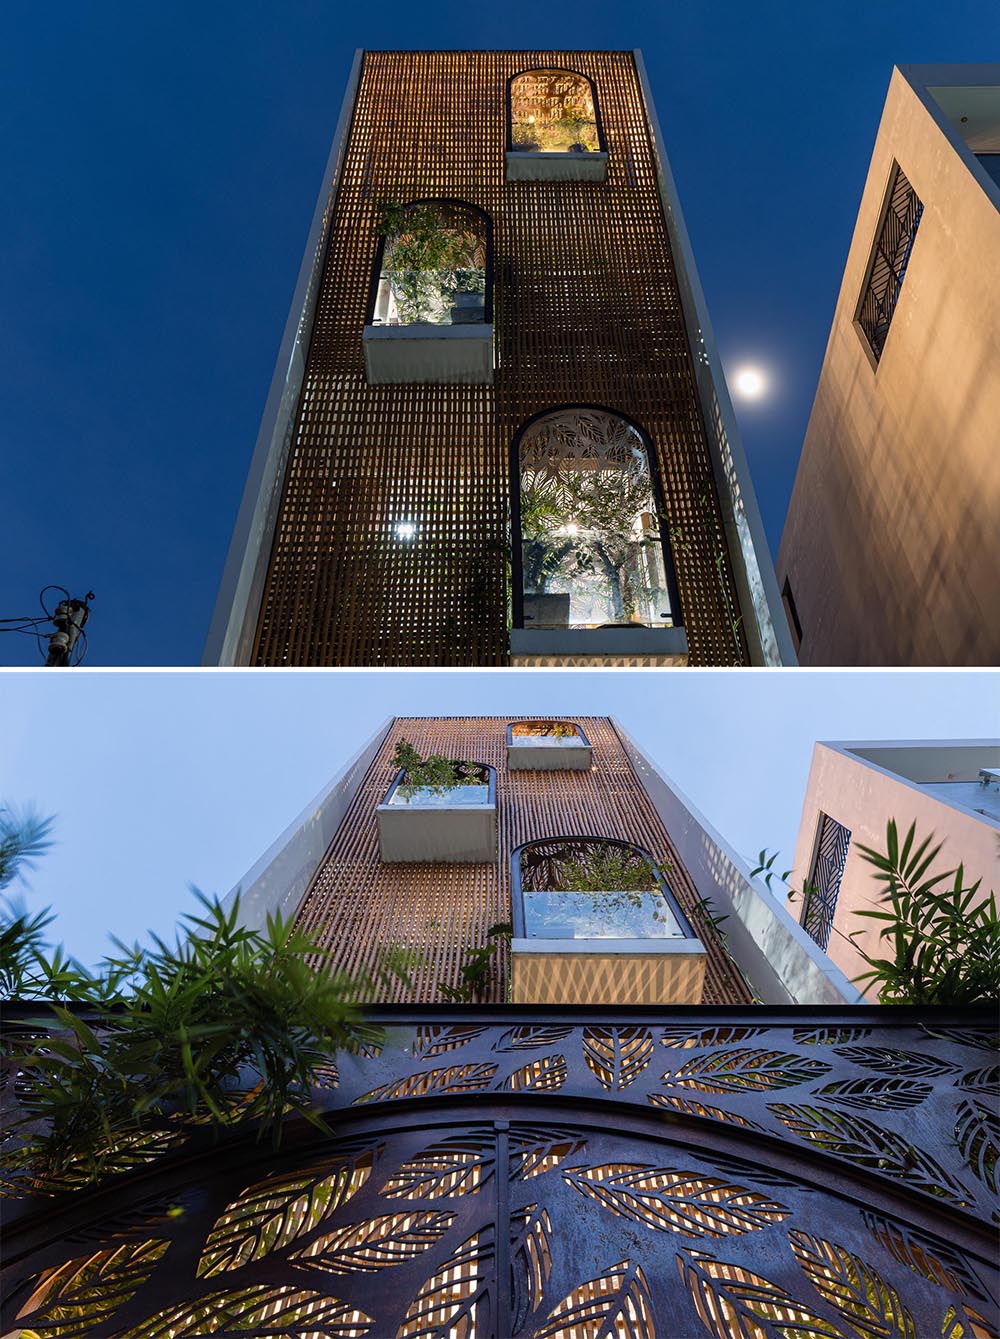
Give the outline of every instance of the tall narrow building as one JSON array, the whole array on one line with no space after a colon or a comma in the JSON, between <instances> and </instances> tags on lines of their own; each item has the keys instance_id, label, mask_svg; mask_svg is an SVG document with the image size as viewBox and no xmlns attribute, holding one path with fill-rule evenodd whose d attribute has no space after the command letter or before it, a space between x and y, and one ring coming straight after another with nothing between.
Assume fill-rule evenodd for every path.
<instances>
[{"instance_id":1,"label":"tall narrow building","mask_svg":"<svg viewBox=\"0 0 1000 1339\"><path fill-rule=\"evenodd\" d=\"M1000 664L1000 109L1000 64L977 66L907 66L894 70L866 181L776 564L779 582L800 660L810 666L977 666Z\"/></svg>"},{"instance_id":2,"label":"tall narrow building","mask_svg":"<svg viewBox=\"0 0 1000 1339\"><path fill-rule=\"evenodd\" d=\"M794 663L760 520L639 53L590 51L360 52L355 61L229 555L206 653L206 663L257 665L733 665Z\"/></svg>"}]
</instances>

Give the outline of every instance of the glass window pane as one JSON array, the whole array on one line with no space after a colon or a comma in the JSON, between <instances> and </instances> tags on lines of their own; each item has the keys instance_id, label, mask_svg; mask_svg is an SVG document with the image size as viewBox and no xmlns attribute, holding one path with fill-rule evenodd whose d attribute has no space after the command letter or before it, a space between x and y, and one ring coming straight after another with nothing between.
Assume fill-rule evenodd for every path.
<instances>
[{"instance_id":1,"label":"glass window pane","mask_svg":"<svg viewBox=\"0 0 1000 1339\"><path fill-rule=\"evenodd\" d=\"M589 80L572 72L550 69L528 71L513 80L511 86L511 145L514 150L525 152L555 152L578 153L597 152L600 148L592 89Z\"/></svg>"}]
</instances>

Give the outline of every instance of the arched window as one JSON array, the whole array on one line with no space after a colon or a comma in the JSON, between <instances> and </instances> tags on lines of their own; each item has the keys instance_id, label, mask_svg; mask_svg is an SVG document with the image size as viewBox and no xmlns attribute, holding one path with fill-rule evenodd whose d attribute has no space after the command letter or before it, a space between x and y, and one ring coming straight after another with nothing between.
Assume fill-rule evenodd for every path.
<instances>
[{"instance_id":1,"label":"arched window","mask_svg":"<svg viewBox=\"0 0 1000 1339\"><path fill-rule=\"evenodd\" d=\"M512 853L512 904L515 937L526 939L588 940L627 939L690 939L693 934L667 883L649 853L631 843L615 839L587 836L549 838L525 843Z\"/></svg>"},{"instance_id":2,"label":"arched window","mask_svg":"<svg viewBox=\"0 0 1000 1339\"><path fill-rule=\"evenodd\" d=\"M592 629L612 627L679 628L681 620L658 479L648 440L638 427L612 410L572 405L536 416L518 432L512 452L514 624L523 629Z\"/></svg>"},{"instance_id":3,"label":"arched window","mask_svg":"<svg viewBox=\"0 0 1000 1339\"><path fill-rule=\"evenodd\" d=\"M546 68L526 71L513 77L509 86L509 128L508 149L520 153L558 153L593 154L603 151L604 147L593 84L585 76L568 70Z\"/></svg>"},{"instance_id":4,"label":"arched window","mask_svg":"<svg viewBox=\"0 0 1000 1339\"><path fill-rule=\"evenodd\" d=\"M491 227L487 214L475 206L453 200L422 200L401 205L383 204L379 221L379 239L368 322L376 327L481 325L492 320Z\"/></svg>"}]
</instances>

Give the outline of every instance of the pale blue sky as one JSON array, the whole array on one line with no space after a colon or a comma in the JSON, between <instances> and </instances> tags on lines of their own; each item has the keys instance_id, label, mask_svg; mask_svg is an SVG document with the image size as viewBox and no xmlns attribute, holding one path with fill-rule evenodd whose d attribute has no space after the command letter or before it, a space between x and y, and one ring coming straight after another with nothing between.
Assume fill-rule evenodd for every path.
<instances>
[{"instance_id":1,"label":"pale blue sky","mask_svg":"<svg viewBox=\"0 0 1000 1339\"><path fill-rule=\"evenodd\" d=\"M738 850L751 857L763 845L792 854L812 749L815 740L972 737L1000 735L1000 680L995 673L746 671L638 672L393 671L94 673L0 673L0 801L56 815L56 844L35 870L25 897L30 908L50 905L60 915L56 931L73 954L91 963L108 947L109 931L129 940L151 928L168 934L180 913L193 907L189 884L224 895L388 715L481 714L613 715Z\"/></svg>"}]
</instances>

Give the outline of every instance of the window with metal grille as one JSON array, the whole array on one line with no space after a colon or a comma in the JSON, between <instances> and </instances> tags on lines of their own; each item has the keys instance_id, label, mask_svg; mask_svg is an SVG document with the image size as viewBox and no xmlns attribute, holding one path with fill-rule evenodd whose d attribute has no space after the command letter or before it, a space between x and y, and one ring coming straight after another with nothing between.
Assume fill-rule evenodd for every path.
<instances>
[{"instance_id":1,"label":"window with metal grille","mask_svg":"<svg viewBox=\"0 0 1000 1339\"><path fill-rule=\"evenodd\" d=\"M827 949L851 835L851 831L827 815L822 813L813 865L808 884L802 923L805 930L822 949Z\"/></svg>"},{"instance_id":2,"label":"window with metal grille","mask_svg":"<svg viewBox=\"0 0 1000 1339\"><path fill-rule=\"evenodd\" d=\"M855 319L864 334L876 362L880 359L898 300L923 210L923 206L900 167L894 165L887 204L867 271L867 276Z\"/></svg>"}]
</instances>

